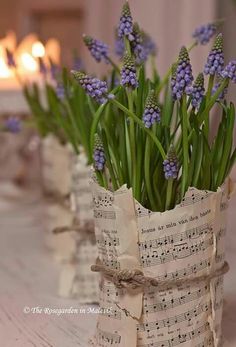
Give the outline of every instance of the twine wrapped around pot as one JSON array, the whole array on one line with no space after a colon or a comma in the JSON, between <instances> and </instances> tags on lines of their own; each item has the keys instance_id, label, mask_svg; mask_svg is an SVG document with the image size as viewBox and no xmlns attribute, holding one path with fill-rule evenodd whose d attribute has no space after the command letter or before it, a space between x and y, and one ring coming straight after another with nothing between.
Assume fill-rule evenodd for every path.
<instances>
[{"instance_id":1,"label":"twine wrapped around pot","mask_svg":"<svg viewBox=\"0 0 236 347\"><path fill-rule=\"evenodd\" d=\"M64 297L69 297L74 296L78 297L80 303L93 303L98 302L98 293L99 275L90 271L91 265L95 262L97 255L97 249L95 240L94 227L91 204L92 204L92 198L89 184L90 168L87 164L87 159L83 152L81 154L74 158L72 168L71 202L71 209L74 215L74 221L69 228L71 232L70 233L75 241L75 248L69 259L62 265L62 269L60 277L59 294Z\"/></svg>"},{"instance_id":2,"label":"twine wrapped around pot","mask_svg":"<svg viewBox=\"0 0 236 347\"><path fill-rule=\"evenodd\" d=\"M200 191L194 188L189 189L182 202L173 209L162 213L149 211L132 198L132 192L124 186L114 193L107 191L96 183L92 182L93 201L94 207L95 229L99 258L91 270L100 271L102 275L100 287L100 307L102 314L98 316L97 329L91 344L97 347L117 346L124 347L199 346L218 347L222 344L221 325L223 298L223 276L228 270L228 266L225 260L225 248L224 243L226 227L226 212L228 197L224 190L220 189L216 192Z\"/></svg>"}]
</instances>

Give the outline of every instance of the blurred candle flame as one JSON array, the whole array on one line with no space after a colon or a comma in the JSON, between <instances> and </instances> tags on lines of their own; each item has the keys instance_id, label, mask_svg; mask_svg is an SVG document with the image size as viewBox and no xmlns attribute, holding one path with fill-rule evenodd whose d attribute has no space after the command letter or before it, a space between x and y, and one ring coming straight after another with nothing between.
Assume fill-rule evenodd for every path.
<instances>
[{"instance_id":1,"label":"blurred candle flame","mask_svg":"<svg viewBox=\"0 0 236 347\"><path fill-rule=\"evenodd\" d=\"M35 59L28 53L24 53L21 55L21 59L22 67L23 68L27 71L27 70L33 72L38 70L38 65Z\"/></svg>"},{"instance_id":2,"label":"blurred candle flame","mask_svg":"<svg viewBox=\"0 0 236 347\"><path fill-rule=\"evenodd\" d=\"M32 56L36 58L40 58L44 57L45 53L45 49L43 45L40 41L36 41L38 42L33 43L32 48Z\"/></svg>"}]
</instances>

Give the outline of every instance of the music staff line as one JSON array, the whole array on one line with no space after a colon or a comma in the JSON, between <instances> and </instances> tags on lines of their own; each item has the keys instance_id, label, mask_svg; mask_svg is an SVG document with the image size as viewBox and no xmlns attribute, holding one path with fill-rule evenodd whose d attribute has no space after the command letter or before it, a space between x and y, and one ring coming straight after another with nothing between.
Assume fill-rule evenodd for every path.
<instances>
[{"instance_id":1,"label":"music staff line","mask_svg":"<svg viewBox=\"0 0 236 347\"><path fill-rule=\"evenodd\" d=\"M189 341L198 337L204 333L209 329L209 324L208 322L203 325L193 330L188 333L184 334L180 334L177 336L171 339L158 342L150 343L141 345L138 347L172 347L177 346L182 343Z\"/></svg>"},{"instance_id":2,"label":"music staff line","mask_svg":"<svg viewBox=\"0 0 236 347\"><path fill-rule=\"evenodd\" d=\"M208 312L211 308L211 303L209 302L200 305L191 310L189 310L178 315L168 318L165 319L152 322L145 323L137 325L137 331L142 332L148 332L164 328L169 328L174 325L187 321L191 321L193 319L192 318L196 317L205 312Z\"/></svg>"},{"instance_id":3,"label":"music staff line","mask_svg":"<svg viewBox=\"0 0 236 347\"><path fill-rule=\"evenodd\" d=\"M198 253L202 251L204 251L213 245L213 237L212 237L205 241L202 241L196 244L190 246L186 243L181 244L177 245L174 246L173 249L169 249L164 251L160 254L159 255L157 251L152 251L152 255L147 252L145 255L141 256L141 263L143 268L162 264L180 259L186 258L190 256Z\"/></svg>"},{"instance_id":4,"label":"music staff line","mask_svg":"<svg viewBox=\"0 0 236 347\"><path fill-rule=\"evenodd\" d=\"M187 292L187 294L179 296L180 297L173 298L167 301L164 299L166 298L162 299L162 302L155 303L150 305L144 304L143 311L143 313L148 314L175 308L176 307L196 300L202 297L208 293L209 291L209 287L210 286L206 285L192 292L191 291Z\"/></svg>"},{"instance_id":5,"label":"music staff line","mask_svg":"<svg viewBox=\"0 0 236 347\"><path fill-rule=\"evenodd\" d=\"M156 248L170 244L173 244L177 242L182 242L186 240L192 239L196 239L212 230L212 224L210 223L206 223L202 225L185 231L185 232L177 234L173 234L165 237L152 240L142 241L144 242L139 242L139 248L144 250L148 248Z\"/></svg>"}]
</instances>

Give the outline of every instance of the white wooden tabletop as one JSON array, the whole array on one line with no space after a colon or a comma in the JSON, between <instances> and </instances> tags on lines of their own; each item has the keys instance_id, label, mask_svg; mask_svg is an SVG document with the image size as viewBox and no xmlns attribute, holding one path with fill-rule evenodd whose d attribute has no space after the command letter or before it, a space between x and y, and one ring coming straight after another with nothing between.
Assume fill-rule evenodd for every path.
<instances>
[{"instance_id":1,"label":"white wooden tabletop","mask_svg":"<svg viewBox=\"0 0 236 347\"><path fill-rule=\"evenodd\" d=\"M88 312L89 306L80 306L77 300L62 299L57 296L57 285L59 269L59 265L55 264L43 243L44 220L43 215L43 203L38 193L26 193L18 190L10 185L0 185L0 347L65 347L88 346L87 341L95 329L96 319L96 314ZM227 239L227 257L231 267L231 272L225 276L225 302L223 326L226 339L225 347L236 347L236 341L236 231L235 226L236 216L235 212L236 202L234 197L229 212L229 223ZM58 310L67 308L75 312L60 314Z\"/></svg>"}]
</instances>

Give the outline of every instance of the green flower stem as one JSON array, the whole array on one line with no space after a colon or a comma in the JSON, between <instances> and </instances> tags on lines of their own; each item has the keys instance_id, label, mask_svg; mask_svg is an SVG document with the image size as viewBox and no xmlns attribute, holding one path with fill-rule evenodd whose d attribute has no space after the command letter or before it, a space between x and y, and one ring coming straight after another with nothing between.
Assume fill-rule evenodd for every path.
<instances>
[{"instance_id":1,"label":"green flower stem","mask_svg":"<svg viewBox=\"0 0 236 347\"><path fill-rule=\"evenodd\" d=\"M110 176L114 192L115 191L119 188L119 187L117 183L117 179L114 172L113 166L111 162L109 150L109 147L107 141L106 135L106 131L104 130L102 134L102 140L104 148L105 155L106 161L106 165L108 169Z\"/></svg>"},{"instance_id":2,"label":"green flower stem","mask_svg":"<svg viewBox=\"0 0 236 347\"><path fill-rule=\"evenodd\" d=\"M98 182L100 186L104 186L103 182L103 178L101 172L96 170L95 172L97 179Z\"/></svg>"},{"instance_id":3,"label":"green flower stem","mask_svg":"<svg viewBox=\"0 0 236 347\"><path fill-rule=\"evenodd\" d=\"M108 184L106 176L105 171L100 175L102 176L103 184L104 188L107 189L108 189Z\"/></svg>"},{"instance_id":4,"label":"green flower stem","mask_svg":"<svg viewBox=\"0 0 236 347\"><path fill-rule=\"evenodd\" d=\"M65 104L65 105L67 112L67 113L71 122L71 123L73 130L76 141L78 145L79 148L79 143L81 142L80 139L80 132L74 118L73 112L72 114L71 109L69 102L66 99ZM79 151L77 148L77 153L78 155Z\"/></svg>"},{"instance_id":5,"label":"green flower stem","mask_svg":"<svg viewBox=\"0 0 236 347\"><path fill-rule=\"evenodd\" d=\"M172 196L173 180L174 179L169 179L167 185L166 199L165 210L169 210L171 205Z\"/></svg>"},{"instance_id":6,"label":"green flower stem","mask_svg":"<svg viewBox=\"0 0 236 347\"><path fill-rule=\"evenodd\" d=\"M120 74L120 69L119 68L109 56L108 58L107 58L110 63L118 74Z\"/></svg>"},{"instance_id":7,"label":"green flower stem","mask_svg":"<svg viewBox=\"0 0 236 347\"><path fill-rule=\"evenodd\" d=\"M214 94L210 99L205 109L202 114L199 115L199 124L202 124L203 121L205 121L207 116L208 116L209 112L214 105L219 96L228 85L229 83L229 78L224 78L220 86Z\"/></svg>"},{"instance_id":8,"label":"green flower stem","mask_svg":"<svg viewBox=\"0 0 236 347\"><path fill-rule=\"evenodd\" d=\"M172 66L171 66L162 80L158 86L156 91L158 95L160 93L163 88L168 82L170 75L171 77L172 70ZM196 40L188 49L188 52L190 52L197 44ZM177 58L176 61L174 62L177 62Z\"/></svg>"},{"instance_id":9,"label":"green flower stem","mask_svg":"<svg viewBox=\"0 0 236 347\"><path fill-rule=\"evenodd\" d=\"M211 94L214 82L214 77L215 77L214 75L210 75L209 78L208 83L208 87L206 95L206 105L208 104L211 97ZM204 129L206 138L208 139L209 133L209 112L205 120L205 125Z\"/></svg>"},{"instance_id":10,"label":"green flower stem","mask_svg":"<svg viewBox=\"0 0 236 347\"><path fill-rule=\"evenodd\" d=\"M165 160L166 154L160 142L150 129L146 128L143 123L141 119L140 119L133 113L124 106L119 102L115 99L113 99L109 101L111 102L117 106L120 109L128 116L133 118L136 123L151 137L158 149L163 159L164 160Z\"/></svg>"},{"instance_id":11,"label":"green flower stem","mask_svg":"<svg viewBox=\"0 0 236 347\"><path fill-rule=\"evenodd\" d=\"M136 186L136 162L136 144L135 127L133 118L130 117L129 120L129 130L130 144L131 156L132 170L131 170L132 186L135 199L137 195ZM128 97L128 101L129 109L132 113L133 111L133 103L132 92L128 92L127 95Z\"/></svg>"},{"instance_id":12,"label":"green flower stem","mask_svg":"<svg viewBox=\"0 0 236 347\"><path fill-rule=\"evenodd\" d=\"M127 164L128 172L127 183L130 187L131 186L132 176L131 171L132 173L132 169L131 164L132 166L131 159L131 153L130 140L128 128L127 121L125 121L125 134L126 150Z\"/></svg>"},{"instance_id":13,"label":"green flower stem","mask_svg":"<svg viewBox=\"0 0 236 347\"><path fill-rule=\"evenodd\" d=\"M118 154L118 152L114 150L114 146L112 137L111 136L109 131L109 127L107 127L105 123L101 126L104 127L104 131L106 135L106 139L103 135L102 139L103 143L107 149L107 151L109 147L109 171L110 171L114 172L110 175L115 177L114 171L115 173L116 171L116 179L119 183L120 187L122 185L124 180L123 179L122 171L120 167L120 160ZM113 164L112 166L111 164L111 160ZM106 111L106 113L108 109L107 107ZM109 146L108 144L109 142Z\"/></svg>"},{"instance_id":14,"label":"green flower stem","mask_svg":"<svg viewBox=\"0 0 236 347\"><path fill-rule=\"evenodd\" d=\"M145 152L144 169L145 180L148 198L149 198L152 211L155 211L157 208L155 200L153 193L153 191L150 180L150 166L151 146L150 137L147 137L146 140Z\"/></svg>"},{"instance_id":15,"label":"green flower stem","mask_svg":"<svg viewBox=\"0 0 236 347\"><path fill-rule=\"evenodd\" d=\"M183 170L181 184L181 197L183 198L187 187L188 177L188 166L189 162L188 147L188 118L186 100L186 95L184 94L181 102L182 118L182 136L183 156Z\"/></svg>"},{"instance_id":16,"label":"green flower stem","mask_svg":"<svg viewBox=\"0 0 236 347\"><path fill-rule=\"evenodd\" d=\"M158 72L156 68L156 60L155 62L156 55L152 54L150 58L151 64L152 76L156 78L158 76Z\"/></svg>"},{"instance_id":17,"label":"green flower stem","mask_svg":"<svg viewBox=\"0 0 236 347\"><path fill-rule=\"evenodd\" d=\"M138 137L139 141L137 141L137 161L136 180L137 180L136 187L137 187L136 198L139 202L141 198L142 179L142 172L143 154L143 134L141 130L142 129L138 129Z\"/></svg>"},{"instance_id":18,"label":"green flower stem","mask_svg":"<svg viewBox=\"0 0 236 347\"><path fill-rule=\"evenodd\" d=\"M129 178L128 165L127 155L126 148L127 148L126 143L126 119L125 115L121 114L117 115L120 119L120 132L118 136L119 136L120 140L118 145L120 149L120 154L121 164L123 176L123 180L122 184L126 183L125 182L129 185L128 176ZM126 178L126 182L125 180Z\"/></svg>"},{"instance_id":19,"label":"green flower stem","mask_svg":"<svg viewBox=\"0 0 236 347\"><path fill-rule=\"evenodd\" d=\"M94 116L94 119L91 127L90 138L90 155L93 156L94 142L95 134L97 131L97 127L104 110L107 104L108 103L101 105L97 110Z\"/></svg>"}]
</instances>

